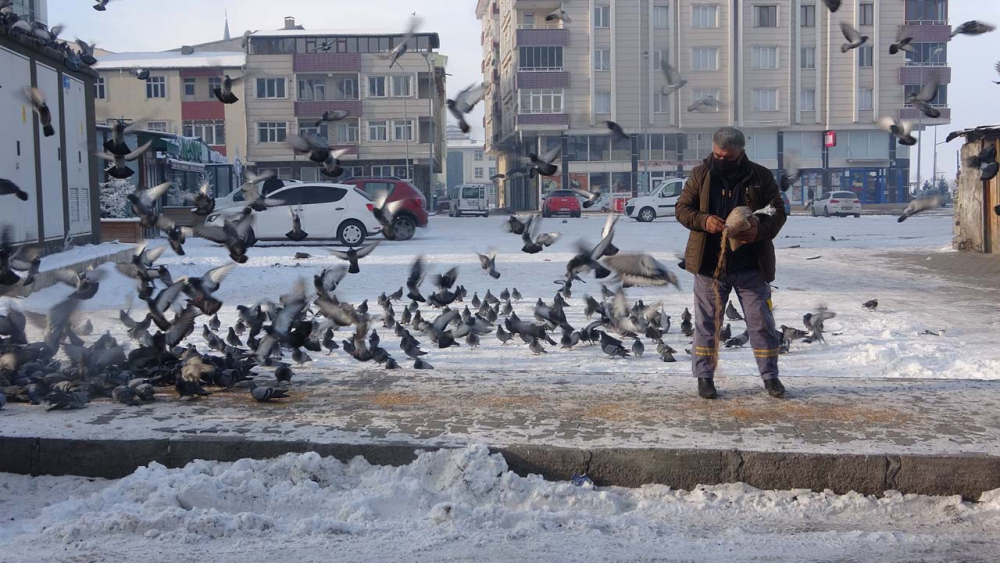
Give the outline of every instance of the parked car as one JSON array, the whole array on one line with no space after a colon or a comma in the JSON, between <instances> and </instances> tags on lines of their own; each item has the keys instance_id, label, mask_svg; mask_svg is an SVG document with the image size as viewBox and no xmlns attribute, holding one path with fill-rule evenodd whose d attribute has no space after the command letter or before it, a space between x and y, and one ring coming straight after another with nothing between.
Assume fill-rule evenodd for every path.
<instances>
[{"instance_id":1,"label":"parked car","mask_svg":"<svg viewBox=\"0 0 1000 563\"><path fill-rule=\"evenodd\" d=\"M387 239L404 241L413 238L417 228L426 228L428 224L428 213L426 209L426 201L422 193L408 181L393 177L377 177L367 178L349 178L342 183L354 186L362 190L374 201L388 192L387 203L400 202L400 206L394 216L392 233L384 233Z\"/></svg>"},{"instance_id":2,"label":"parked car","mask_svg":"<svg viewBox=\"0 0 1000 563\"><path fill-rule=\"evenodd\" d=\"M686 180L682 178L666 179L648 195L631 199L626 202L624 207L625 215L640 222L650 222L658 217L673 216L676 205Z\"/></svg>"},{"instance_id":3,"label":"parked car","mask_svg":"<svg viewBox=\"0 0 1000 563\"><path fill-rule=\"evenodd\" d=\"M582 212L582 207L576 193L571 190L552 190L544 199L542 203L542 217L550 217L557 214L568 214L572 217L580 217Z\"/></svg>"},{"instance_id":4,"label":"parked car","mask_svg":"<svg viewBox=\"0 0 1000 563\"><path fill-rule=\"evenodd\" d=\"M282 203L256 214L251 238L278 240L285 239L292 226L291 209L297 214L301 222L302 230L308 233L308 240L338 240L342 245L356 247L364 243L367 237L377 234L381 231L381 226L372 213L374 205L367 194L351 185L323 183L296 183L274 191L267 197ZM225 220L234 218L242 212L243 206L239 205L218 211L207 218L207 224L221 227Z\"/></svg>"},{"instance_id":5,"label":"parked car","mask_svg":"<svg viewBox=\"0 0 1000 563\"><path fill-rule=\"evenodd\" d=\"M489 214L489 207L486 192L486 186L477 184L468 184L455 186L452 191L449 209L449 215L453 217L470 216L478 216L487 217Z\"/></svg>"},{"instance_id":6,"label":"parked car","mask_svg":"<svg viewBox=\"0 0 1000 563\"><path fill-rule=\"evenodd\" d=\"M815 217L821 215L828 217L833 215L845 217L852 214L855 217L861 217L861 203L854 192L844 191L827 193L813 203L812 210L812 215Z\"/></svg>"}]
</instances>

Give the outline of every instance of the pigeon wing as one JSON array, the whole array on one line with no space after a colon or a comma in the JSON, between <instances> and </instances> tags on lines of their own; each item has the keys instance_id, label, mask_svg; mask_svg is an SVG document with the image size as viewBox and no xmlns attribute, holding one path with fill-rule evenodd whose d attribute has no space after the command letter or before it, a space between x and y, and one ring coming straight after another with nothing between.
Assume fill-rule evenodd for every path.
<instances>
[{"instance_id":1,"label":"pigeon wing","mask_svg":"<svg viewBox=\"0 0 1000 563\"><path fill-rule=\"evenodd\" d=\"M843 34L846 40L851 43L854 44L859 42L861 38L859 32L849 24L845 22L841 22L840 26Z\"/></svg>"}]
</instances>

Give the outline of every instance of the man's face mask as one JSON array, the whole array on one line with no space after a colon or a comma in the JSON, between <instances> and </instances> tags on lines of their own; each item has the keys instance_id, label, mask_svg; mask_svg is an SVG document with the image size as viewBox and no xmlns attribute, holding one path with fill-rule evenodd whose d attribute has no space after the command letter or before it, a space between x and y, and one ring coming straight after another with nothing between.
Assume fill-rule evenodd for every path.
<instances>
[{"instance_id":1,"label":"man's face mask","mask_svg":"<svg viewBox=\"0 0 1000 563\"><path fill-rule=\"evenodd\" d=\"M739 160L743 152L740 152L735 155L729 154L719 154L713 153L712 160L713 167L720 172L728 175L734 173L739 170Z\"/></svg>"}]
</instances>

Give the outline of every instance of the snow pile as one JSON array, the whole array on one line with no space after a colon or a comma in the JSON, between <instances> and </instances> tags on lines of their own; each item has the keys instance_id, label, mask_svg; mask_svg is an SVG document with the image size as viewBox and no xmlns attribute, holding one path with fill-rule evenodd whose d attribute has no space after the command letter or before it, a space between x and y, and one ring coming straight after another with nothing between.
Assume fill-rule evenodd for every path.
<instances>
[{"instance_id":1,"label":"snow pile","mask_svg":"<svg viewBox=\"0 0 1000 563\"><path fill-rule=\"evenodd\" d=\"M878 532L904 525L929 532L942 525L984 527L1000 530L1000 490L985 494L979 505L962 502L958 497L931 498L889 493L883 498L802 491L762 491L742 484L702 487L688 493L657 485L635 489L578 487L566 482L547 482L536 476L524 478L510 472L501 455L490 455L485 445L422 454L412 463L403 467L372 466L359 457L346 464L314 453L286 455L272 460L243 460L233 463L196 461L178 470L152 464L86 498L67 500L44 509L35 522L43 536L67 542L94 541L109 535L141 536L159 541L193 543L219 538L297 537L303 541L335 535L398 535L405 532L423 537L494 536L517 539L548 532L593 533L648 537L680 534L692 526L738 530L731 522L777 519L792 530L807 531L824 528Z\"/></svg>"}]
</instances>

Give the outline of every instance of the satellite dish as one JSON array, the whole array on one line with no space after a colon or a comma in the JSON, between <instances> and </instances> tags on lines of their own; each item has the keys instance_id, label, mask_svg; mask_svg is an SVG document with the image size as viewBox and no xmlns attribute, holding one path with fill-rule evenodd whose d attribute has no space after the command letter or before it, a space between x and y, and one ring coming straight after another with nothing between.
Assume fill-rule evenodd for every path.
<instances>
[{"instance_id":1,"label":"satellite dish","mask_svg":"<svg viewBox=\"0 0 1000 563\"><path fill-rule=\"evenodd\" d=\"M195 51L194 47L188 46L182 46L181 49L181 54L186 56L189 55L193 54Z\"/></svg>"}]
</instances>

